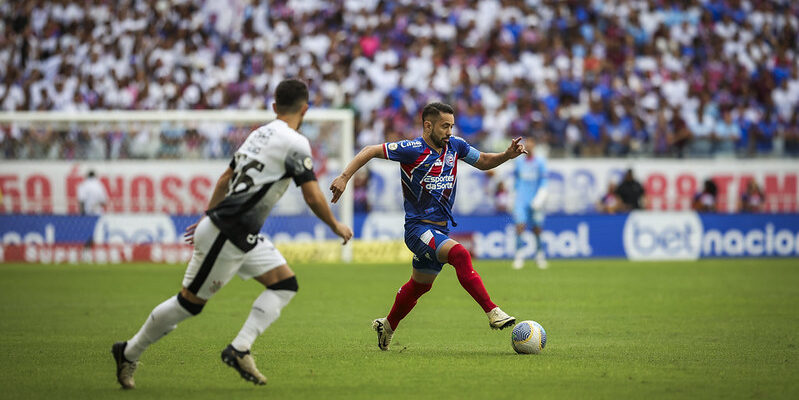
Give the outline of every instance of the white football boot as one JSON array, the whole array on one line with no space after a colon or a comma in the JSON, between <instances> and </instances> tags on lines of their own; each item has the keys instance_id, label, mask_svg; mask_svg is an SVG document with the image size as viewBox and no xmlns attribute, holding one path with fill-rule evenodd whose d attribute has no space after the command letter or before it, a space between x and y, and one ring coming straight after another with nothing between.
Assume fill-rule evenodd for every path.
<instances>
[{"instance_id":1,"label":"white football boot","mask_svg":"<svg viewBox=\"0 0 799 400\"><path fill-rule=\"evenodd\" d=\"M517 318L510 316L499 308L500 307L495 307L490 311L486 314L489 320L489 324L492 329L503 329L512 326L515 322Z\"/></svg>"},{"instance_id":2,"label":"white football boot","mask_svg":"<svg viewBox=\"0 0 799 400\"><path fill-rule=\"evenodd\" d=\"M513 269L514 269L518 270L523 268L524 266L524 258L521 253L521 251L516 251L514 260L512 265Z\"/></svg>"},{"instance_id":3,"label":"white football boot","mask_svg":"<svg viewBox=\"0 0 799 400\"><path fill-rule=\"evenodd\" d=\"M536 263L539 269L547 269L548 267L548 263L545 257L545 255L543 251L538 251L538 252L536 256Z\"/></svg>"},{"instance_id":4,"label":"white football boot","mask_svg":"<svg viewBox=\"0 0 799 400\"><path fill-rule=\"evenodd\" d=\"M378 342L378 346L381 350L386 351L388 350L391 341L394 333L389 323L386 318L378 318L373 321L372 328L377 332Z\"/></svg>"},{"instance_id":5,"label":"white football boot","mask_svg":"<svg viewBox=\"0 0 799 400\"><path fill-rule=\"evenodd\" d=\"M237 351L232 345L228 345L221 353L221 358L223 362L237 371L244 380L254 383L256 385L266 385L267 378L257 369L253 358L249 350L245 352Z\"/></svg>"}]
</instances>

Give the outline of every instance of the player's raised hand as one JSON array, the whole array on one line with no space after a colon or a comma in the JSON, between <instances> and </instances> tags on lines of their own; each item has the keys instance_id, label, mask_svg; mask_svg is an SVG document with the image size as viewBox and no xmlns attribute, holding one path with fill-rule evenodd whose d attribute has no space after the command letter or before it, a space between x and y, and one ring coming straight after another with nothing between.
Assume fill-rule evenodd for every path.
<instances>
[{"instance_id":1,"label":"player's raised hand","mask_svg":"<svg viewBox=\"0 0 799 400\"><path fill-rule=\"evenodd\" d=\"M352 237L353 233L351 229L346 225L340 222L338 222L334 228L334 232L343 239L342 245L346 244Z\"/></svg>"},{"instance_id":2,"label":"player's raised hand","mask_svg":"<svg viewBox=\"0 0 799 400\"><path fill-rule=\"evenodd\" d=\"M512 142L506 151L510 158L515 158L522 154L528 154L528 152L525 148L523 143L521 143L523 137L518 137L514 139L513 138Z\"/></svg>"},{"instance_id":3,"label":"player's raised hand","mask_svg":"<svg viewBox=\"0 0 799 400\"><path fill-rule=\"evenodd\" d=\"M331 198L331 203L336 203L339 198L346 188L348 182L348 178L347 178L342 175L340 175L336 178L335 178L331 184L330 189L333 194L332 200Z\"/></svg>"}]
</instances>

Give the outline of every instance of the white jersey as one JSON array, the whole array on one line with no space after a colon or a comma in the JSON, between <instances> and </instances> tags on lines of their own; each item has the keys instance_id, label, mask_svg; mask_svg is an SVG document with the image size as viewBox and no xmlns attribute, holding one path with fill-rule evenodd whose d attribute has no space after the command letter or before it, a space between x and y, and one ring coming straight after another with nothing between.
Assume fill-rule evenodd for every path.
<instances>
[{"instance_id":1,"label":"white jersey","mask_svg":"<svg viewBox=\"0 0 799 400\"><path fill-rule=\"evenodd\" d=\"M230 166L234 173L230 181L226 197L215 207L206 212L217 227L231 242L244 251L248 251L256 245L259 232L271 210L284 193L288 186L289 179L293 179L297 186L315 179L310 145L308 140L281 120L276 120L251 132L245 141L236 152Z\"/></svg>"},{"instance_id":2,"label":"white jersey","mask_svg":"<svg viewBox=\"0 0 799 400\"><path fill-rule=\"evenodd\" d=\"M78 187L77 192L78 201L83 205L83 213L90 215L99 215L103 213L104 206L107 201L107 195L104 187L100 181L95 177L85 179Z\"/></svg>"}]
</instances>

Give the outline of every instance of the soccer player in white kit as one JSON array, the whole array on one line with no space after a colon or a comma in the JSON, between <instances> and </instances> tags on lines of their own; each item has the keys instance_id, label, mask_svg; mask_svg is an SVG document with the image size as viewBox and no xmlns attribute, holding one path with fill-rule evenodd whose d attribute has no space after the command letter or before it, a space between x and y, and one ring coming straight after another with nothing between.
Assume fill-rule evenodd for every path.
<instances>
[{"instance_id":1,"label":"soccer player in white kit","mask_svg":"<svg viewBox=\"0 0 799 400\"><path fill-rule=\"evenodd\" d=\"M194 251L185 273L180 292L154 308L140 330L130 340L115 343L111 349L117 365L117 380L125 390L135 388L133 375L140 357L149 346L176 328L178 323L200 313L205 303L236 274L244 279L253 278L267 288L254 302L249 316L238 334L222 352L222 360L237 371L246 380L262 386L267 379L257 368L250 351L253 342L276 319L298 290L295 275L280 252L259 232L270 211L286 190L291 179L300 187L305 201L318 218L325 222L346 243L352 236L351 229L336 219L319 187L314 174L309 141L297 131L308 108L309 92L304 82L293 78L280 83L276 90L273 108L277 115L276 120L253 131L237 151L229 167L218 180L204 217L198 223L187 228L186 239L194 245Z\"/></svg>"}]
</instances>

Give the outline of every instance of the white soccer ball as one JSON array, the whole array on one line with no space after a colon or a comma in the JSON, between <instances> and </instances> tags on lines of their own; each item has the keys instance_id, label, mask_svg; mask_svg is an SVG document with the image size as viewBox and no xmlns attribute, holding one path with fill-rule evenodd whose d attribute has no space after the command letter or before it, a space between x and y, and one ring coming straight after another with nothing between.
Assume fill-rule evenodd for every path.
<instances>
[{"instance_id":1,"label":"white soccer ball","mask_svg":"<svg viewBox=\"0 0 799 400\"><path fill-rule=\"evenodd\" d=\"M547 338L545 330L539 323L529 320L520 322L514 326L511 336L511 341L513 349L520 354L539 354L545 347Z\"/></svg>"}]
</instances>

